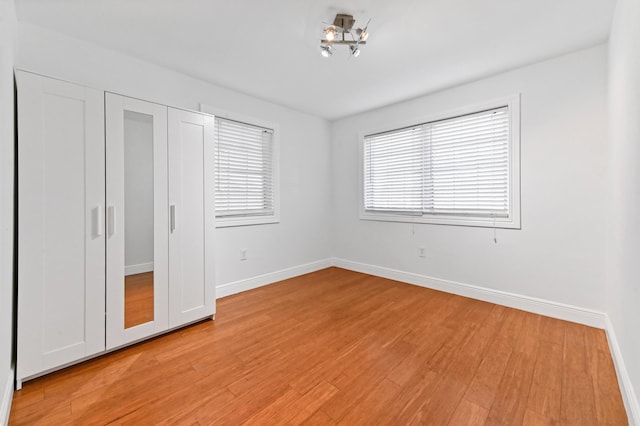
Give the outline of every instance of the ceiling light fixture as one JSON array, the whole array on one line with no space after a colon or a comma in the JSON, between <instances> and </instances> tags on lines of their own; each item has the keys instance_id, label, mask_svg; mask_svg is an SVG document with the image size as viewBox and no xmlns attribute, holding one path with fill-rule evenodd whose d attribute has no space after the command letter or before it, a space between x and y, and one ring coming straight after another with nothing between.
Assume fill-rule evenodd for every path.
<instances>
[{"instance_id":1,"label":"ceiling light fixture","mask_svg":"<svg viewBox=\"0 0 640 426\"><path fill-rule=\"evenodd\" d=\"M368 26L371 20L368 21L364 28L354 28L355 20L352 15L342 14L337 14L332 25L327 23L323 31L325 37L320 41L321 53L324 57L330 57L333 53L333 46L338 45L344 45L349 46L351 56L358 57L360 53L359 45L364 45L369 35L367 31ZM346 38L350 36L351 39Z\"/></svg>"}]
</instances>

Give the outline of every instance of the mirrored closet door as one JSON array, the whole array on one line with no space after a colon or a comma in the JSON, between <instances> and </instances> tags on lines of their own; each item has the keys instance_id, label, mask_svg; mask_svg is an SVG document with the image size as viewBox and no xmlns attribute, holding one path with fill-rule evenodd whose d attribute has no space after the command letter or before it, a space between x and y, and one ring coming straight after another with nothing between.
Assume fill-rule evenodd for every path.
<instances>
[{"instance_id":1,"label":"mirrored closet door","mask_svg":"<svg viewBox=\"0 0 640 426\"><path fill-rule=\"evenodd\" d=\"M167 107L106 92L105 97L106 133L106 160L109 167L106 185L107 281L107 319L106 348L111 349L168 329L168 237L167 124Z\"/></svg>"}]
</instances>

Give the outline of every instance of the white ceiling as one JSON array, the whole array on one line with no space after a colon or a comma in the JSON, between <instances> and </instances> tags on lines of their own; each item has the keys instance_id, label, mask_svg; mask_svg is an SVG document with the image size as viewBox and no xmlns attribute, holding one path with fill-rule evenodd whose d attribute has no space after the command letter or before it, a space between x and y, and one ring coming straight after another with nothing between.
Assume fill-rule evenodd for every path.
<instances>
[{"instance_id":1,"label":"white ceiling","mask_svg":"<svg viewBox=\"0 0 640 426\"><path fill-rule=\"evenodd\" d=\"M334 119L393 103L602 42L607 40L616 0L342 0L191 0L16 0L18 19L117 50L213 83L328 119ZM319 40L322 34L322 22L332 22L336 13L353 13L359 27L371 17L370 36L359 57L351 58L344 46L328 59L319 55Z\"/></svg>"}]
</instances>

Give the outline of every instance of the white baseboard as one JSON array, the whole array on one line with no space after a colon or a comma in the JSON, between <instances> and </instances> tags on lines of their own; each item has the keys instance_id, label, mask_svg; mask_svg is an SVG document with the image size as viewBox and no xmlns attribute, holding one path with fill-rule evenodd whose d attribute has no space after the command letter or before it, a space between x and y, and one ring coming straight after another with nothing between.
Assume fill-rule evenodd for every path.
<instances>
[{"instance_id":1,"label":"white baseboard","mask_svg":"<svg viewBox=\"0 0 640 426\"><path fill-rule=\"evenodd\" d=\"M337 267L403 282L468 297L551 317L578 323L602 329L606 326L604 313L570 305L517 294L431 277L342 259L334 258L333 265Z\"/></svg>"},{"instance_id":2,"label":"white baseboard","mask_svg":"<svg viewBox=\"0 0 640 426\"><path fill-rule=\"evenodd\" d=\"M136 274L144 273L146 272L150 272L154 270L154 265L153 261L148 263L138 264L133 265L125 266L125 276Z\"/></svg>"},{"instance_id":3,"label":"white baseboard","mask_svg":"<svg viewBox=\"0 0 640 426\"><path fill-rule=\"evenodd\" d=\"M623 400L627 414L628 420L630 426L640 426L640 405L627 370L616 336L613 325L608 315L605 315L606 327L605 329L614 364Z\"/></svg>"},{"instance_id":4,"label":"white baseboard","mask_svg":"<svg viewBox=\"0 0 640 426\"><path fill-rule=\"evenodd\" d=\"M250 278L216 286L216 298L220 298L256 288L308 273L313 272L333 266L331 258L309 263L281 270Z\"/></svg>"},{"instance_id":5,"label":"white baseboard","mask_svg":"<svg viewBox=\"0 0 640 426\"><path fill-rule=\"evenodd\" d=\"M578 323L602 329L606 328L606 315L600 312L570 305L478 286L441 279L403 271L356 262L338 258L332 258L301 265L250 278L220 285L216 289L216 297L220 298L312 272L333 266L429 288L518 309L555 318Z\"/></svg>"},{"instance_id":6,"label":"white baseboard","mask_svg":"<svg viewBox=\"0 0 640 426\"><path fill-rule=\"evenodd\" d=\"M0 425L6 426L8 423L14 389L14 368L12 367L8 373L6 382L2 388L3 392L0 402Z\"/></svg>"}]
</instances>

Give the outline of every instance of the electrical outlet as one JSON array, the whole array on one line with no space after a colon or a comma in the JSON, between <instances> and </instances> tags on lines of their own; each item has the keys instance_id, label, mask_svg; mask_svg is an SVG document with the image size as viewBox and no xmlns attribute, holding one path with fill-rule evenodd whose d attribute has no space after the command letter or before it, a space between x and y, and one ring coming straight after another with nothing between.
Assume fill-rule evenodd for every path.
<instances>
[{"instance_id":1,"label":"electrical outlet","mask_svg":"<svg viewBox=\"0 0 640 426\"><path fill-rule=\"evenodd\" d=\"M418 256L422 258L425 258L426 256L426 248L424 246L420 246L418 249Z\"/></svg>"},{"instance_id":2,"label":"electrical outlet","mask_svg":"<svg viewBox=\"0 0 640 426\"><path fill-rule=\"evenodd\" d=\"M240 250L240 260L247 260L247 250L248 249L244 248Z\"/></svg>"}]
</instances>

